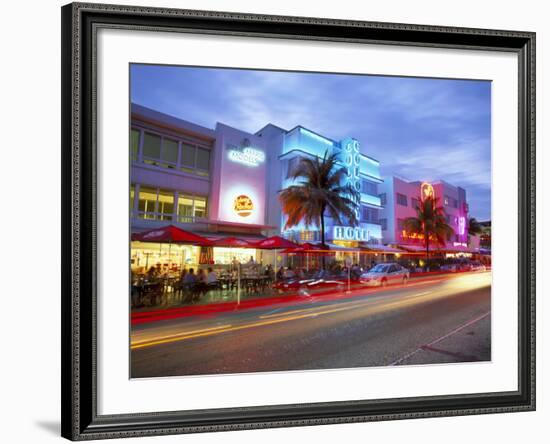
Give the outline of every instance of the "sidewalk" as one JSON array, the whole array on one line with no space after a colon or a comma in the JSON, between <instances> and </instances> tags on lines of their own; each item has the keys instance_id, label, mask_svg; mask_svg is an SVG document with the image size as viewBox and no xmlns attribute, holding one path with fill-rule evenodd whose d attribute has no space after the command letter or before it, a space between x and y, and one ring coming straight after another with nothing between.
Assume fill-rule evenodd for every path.
<instances>
[{"instance_id":1,"label":"sidewalk","mask_svg":"<svg viewBox=\"0 0 550 444\"><path fill-rule=\"evenodd\" d=\"M442 337L434 340L427 344L421 346L417 350L405 357L397 361L392 365L417 365L422 364L491 361L491 316L490 312L478 317L453 330Z\"/></svg>"}]
</instances>

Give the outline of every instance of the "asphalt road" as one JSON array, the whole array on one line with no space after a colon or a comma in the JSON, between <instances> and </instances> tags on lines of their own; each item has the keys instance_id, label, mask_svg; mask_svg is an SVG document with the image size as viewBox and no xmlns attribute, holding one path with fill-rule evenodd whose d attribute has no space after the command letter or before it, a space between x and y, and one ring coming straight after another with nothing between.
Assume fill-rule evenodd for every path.
<instances>
[{"instance_id":1,"label":"asphalt road","mask_svg":"<svg viewBox=\"0 0 550 444\"><path fill-rule=\"evenodd\" d=\"M132 378L167 376L362 367L396 365L481 361L490 360L490 340L491 272L477 272L436 278L425 281L373 291L356 291L350 295L337 294L333 300L310 298L299 304L282 305L197 317L190 317L137 325L131 329L131 374Z\"/></svg>"}]
</instances>

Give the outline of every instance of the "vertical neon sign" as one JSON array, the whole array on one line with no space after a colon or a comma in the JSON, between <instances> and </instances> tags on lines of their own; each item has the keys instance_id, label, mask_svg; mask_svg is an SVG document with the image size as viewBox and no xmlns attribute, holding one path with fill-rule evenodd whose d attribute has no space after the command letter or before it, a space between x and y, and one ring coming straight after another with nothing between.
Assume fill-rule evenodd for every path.
<instances>
[{"instance_id":1,"label":"vertical neon sign","mask_svg":"<svg viewBox=\"0 0 550 444\"><path fill-rule=\"evenodd\" d=\"M344 163L347 168L347 181L359 194L361 190L361 183L359 175L360 156L359 143L356 139L347 139L344 143ZM355 209L356 217L359 221L359 205L357 205Z\"/></svg>"}]
</instances>

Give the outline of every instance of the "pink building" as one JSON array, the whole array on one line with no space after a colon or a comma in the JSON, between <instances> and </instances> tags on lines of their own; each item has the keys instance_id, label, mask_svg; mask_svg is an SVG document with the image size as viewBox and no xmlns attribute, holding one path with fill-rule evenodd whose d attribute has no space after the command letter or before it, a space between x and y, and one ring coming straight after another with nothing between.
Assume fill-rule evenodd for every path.
<instances>
[{"instance_id":1,"label":"pink building","mask_svg":"<svg viewBox=\"0 0 550 444\"><path fill-rule=\"evenodd\" d=\"M408 246L415 245L422 246L425 242L416 235L405 231L403 225L405 219L417 216L416 210L421 198L421 193L433 193L439 206L443 207L446 215L447 223L453 228L455 235L447 242L446 249L456 251L468 251L468 206L466 198L466 192L463 188L454 186L442 180L426 183L418 181L410 182L394 176L384 177L384 183L379 185L379 190L382 208L380 218L382 229L383 243L388 244L403 245Z\"/></svg>"}]
</instances>

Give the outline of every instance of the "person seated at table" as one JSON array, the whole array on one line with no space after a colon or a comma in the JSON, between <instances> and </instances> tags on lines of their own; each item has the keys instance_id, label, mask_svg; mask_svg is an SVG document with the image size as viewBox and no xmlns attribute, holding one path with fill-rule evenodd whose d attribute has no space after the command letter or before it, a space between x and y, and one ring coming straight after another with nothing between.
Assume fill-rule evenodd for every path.
<instances>
[{"instance_id":1,"label":"person seated at table","mask_svg":"<svg viewBox=\"0 0 550 444\"><path fill-rule=\"evenodd\" d=\"M264 275L267 277L272 280L274 277L274 272L273 268L271 264L269 264L265 269Z\"/></svg>"},{"instance_id":2,"label":"person seated at table","mask_svg":"<svg viewBox=\"0 0 550 444\"><path fill-rule=\"evenodd\" d=\"M209 285L218 283L218 278L217 273L212 269L214 268L210 267L208 269L208 273L206 279L206 283Z\"/></svg>"},{"instance_id":3,"label":"person seated at table","mask_svg":"<svg viewBox=\"0 0 550 444\"><path fill-rule=\"evenodd\" d=\"M296 274L297 278L301 280L305 279L305 273L303 269L302 268L298 268L300 269L297 269L297 273Z\"/></svg>"},{"instance_id":4,"label":"person seated at table","mask_svg":"<svg viewBox=\"0 0 550 444\"><path fill-rule=\"evenodd\" d=\"M295 277L295 273L290 265L287 270L284 272L284 276L286 279L290 279L294 277Z\"/></svg>"},{"instance_id":5,"label":"person seated at table","mask_svg":"<svg viewBox=\"0 0 550 444\"><path fill-rule=\"evenodd\" d=\"M158 275L157 270L155 266L151 266L149 270L147 272L145 276L146 279L149 280L154 280Z\"/></svg>"},{"instance_id":6,"label":"person seated at table","mask_svg":"<svg viewBox=\"0 0 550 444\"><path fill-rule=\"evenodd\" d=\"M191 289L197 282L197 276L194 272L194 268L190 268L188 274L187 272L183 278L183 282L185 286L187 289Z\"/></svg>"},{"instance_id":7,"label":"person seated at table","mask_svg":"<svg viewBox=\"0 0 550 444\"><path fill-rule=\"evenodd\" d=\"M284 277L284 270L282 266L281 266L277 272L276 275L277 280L282 280Z\"/></svg>"},{"instance_id":8,"label":"person seated at table","mask_svg":"<svg viewBox=\"0 0 550 444\"><path fill-rule=\"evenodd\" d=\"M248 262L249 265L251 265L255 264L255 260L254 260L253 256L250 256L250 258Z\"/></svg>"}]
</instances>

